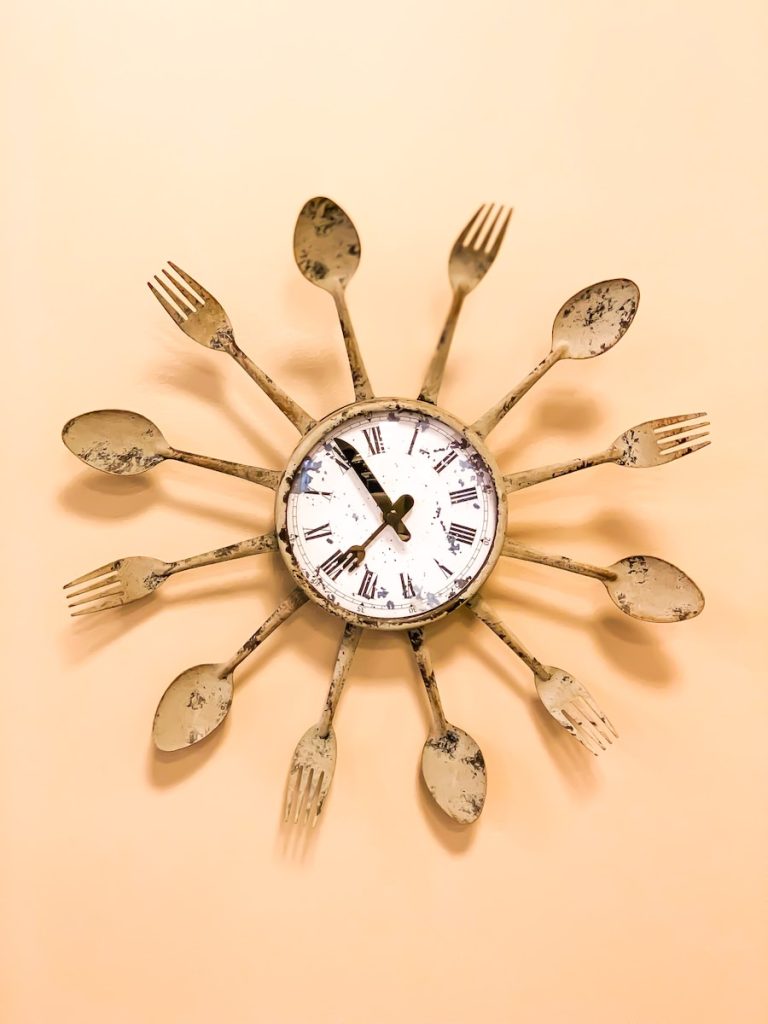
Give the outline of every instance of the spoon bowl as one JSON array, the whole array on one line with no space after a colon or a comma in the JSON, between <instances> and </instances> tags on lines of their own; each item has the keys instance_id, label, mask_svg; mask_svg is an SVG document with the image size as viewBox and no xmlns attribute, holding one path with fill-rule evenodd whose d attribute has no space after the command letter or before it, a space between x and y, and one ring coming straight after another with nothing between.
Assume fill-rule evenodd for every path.
<instances>
[{"instance_id":1,"label":"spoon bowl","mask_svg":"<svg viewBox=\"0 0 768 1024\"><path fill-rule=\"evenodd\" d=\"M136 475L146 472L168 456L170 448L159 428L148 419L134 412L119 410L101 410L80 415L68 421L62 430L62 439L69 450L87 465L102 472L114 475Z\"/></svg>"},{"instance_id":2,"label":"spoon bowl","mask_svg":"<svg viewBox=\"0 0 768 1024\"><path fill-rule=\"evenodd\" d=\"M611 598L620 610L632 617L658 623L676 622L695 617L702 611L705 602L704 595L696 584L680 569L668 562L652 556L637 555L624 558L608 567L616 578L603 580Z\"/></svg>"},{"instance_id":3,"label":"spoon bowl","mask_svg":"<svg viewBox=\"0 0 768 1024\"><path fill-rule=\"evenodd\" d=\"M613 279L589 286L567 300L555 317L552 334L552 348L561 350L561 358L585 359L597 356L605 352L618 342L632 323L639 303L639 288L629 279Z\"/></svg>"},{"instance_id":4,"label":"spoon bowl","mask_svg":"<svg viewBox=\"0 0 768 1024\"><path fill-rule=\"evenodd\" d=\"M294 234L294 253L296 262L302 274L313 284L331 293L344 289L359 265L361 249L359 236L351 220L344 210L331 200L323 197L315 197L305 204L298 217Z\"/></svg>"},{"instance_id":5,"label":"spoon bowl","mask_svg":"<svg viewBox=\"0 0 768 1024\"><path fill-rule=\"evenodd\" d=\"M471 736L456 726L447 723L444 732L431 734L424 745L422 756L422 777L433 799L448 816L460 823L467 824L476 820L482 811L487 791L487 779L485 762L480 748Z\"/></svg>"},{"instance_id":6,"label":"spoon bowl","mask_svg":"<svg viewBox=\"0 0 768 1024\"><path fill-rule=\"evenodd\" d=\"M231 672L222 678L221 673L225 666L214 664L202 664L188 669L182 673L169 685L158 704L153 725L153 737L156 748L163 751L174 751L190 746L206 737L222 723L229 711L233 696L233 677Z\"/></svg>"}]
</instances>

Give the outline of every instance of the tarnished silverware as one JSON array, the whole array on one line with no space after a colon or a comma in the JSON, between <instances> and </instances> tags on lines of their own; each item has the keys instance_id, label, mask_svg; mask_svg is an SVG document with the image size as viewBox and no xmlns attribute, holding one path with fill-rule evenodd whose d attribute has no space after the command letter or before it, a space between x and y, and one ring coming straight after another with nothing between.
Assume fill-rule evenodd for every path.
<instances>
[{"instance_id":1,"label":"tarnished silverware","mask_svg":"<svg viewBox=\"0 0 768 1024\"><path fill-rule=\"evenodd\" d=\"M614 279L592 285L573 295L558 311L553 324L551 349L548 355L514 388L472 425L472 429L484 439L542 376L561 359L587 359L603 354L619 341L633 321L639 302L639 288L629 279Z\"/></svg>"},{"instance_id":2,"label":"tarnished silverware","mask_svg":"<svg viewBox=\"0 0 768 1024\"><path fill-rule=\"evenodd\" d=\"M273 532L173 562L167 562L147 556L133 556L117 559L77 578L64 585L70 609L79 608L71 612L72 616L83 615L119 607L153 594L170 576L186 570L266 552L277 550L277 538ZM82 588L73 591L73 586Z\"/></svg>"},{"instance_id":3,"label":"tarnished silverware","mask_svg":"<svg viewBox=\"0 0 768 1024\"><path fill-rule=\"evenodd\" d=\"M362 633L361 627L347 623L344 629L326 701L319 721L305 732L296 747L292 758L287 787L284 820L315 825L321 812L331 784L336 766L337 744L333 724L333 720L340 696Z\"/></svg>"},{"instance_id":4,"label":"tarnished silverware","mask_svg":"<svg viewBox=\"0 0 768 1024\"><path fill-rule=\"evenodd\" d=\"M527 650L515 635L511 633L485 600L476 595L467 602L467 606L526 664L533 674L538 696L548 713L565 729L595 755L606 748L618 735L615 729L585 687L562 669L543 665Z\"/></svg>"},{"instance_id":5,"label":"tarnished silverware","mask_svg":"<svg viewBox=\"0 0 768 1024\"><path fill-rule=\"evenodd\" d=\"M704 595L693 580L673 564L653 556L640 555L628 556L606 568L602 568L576 561L565 556L552 556L523 546L508 538L504 543L501 555L542 564L598 579L602 582L615 605L624 613L635 618L658 623L676 622L695 617L704 609Z\"/></svg>"},{"instance_id":6,"label":"tarnished silverware","mask_svg":"<svg viewBox=\"0 0 768 1024\"><path fill-rule=\"evenodd\" d=\"M449 817L462 824L471 823L479 817L484 805L487 788L486 766L481 750L473 738L465 732L447 721L444 714L430 657L424 644L423 630L408 630L408 636L428 697L433 723L422 753L422 776L429 792L437 804Z\"/></svg>"},{"instance_id":7,"label":"tarnished silverware","mask_svg":"<svg viewBox=\"0 0 768 1024\"><path fill-rule=\"evenodd\" d=\"M300 271L308 281L331 294L335 303L346 348L356 400L370 399L374 397L351 320L345 297L346 286L359 265L361 249L359 236L349 216L333 201L324 197L315 197L306 203L299 214L294 233L294 256Z\"/></svg>"},{"instance_id":8,"label":"tarnished silverware","mask_svg":"<svg viewBox=\"0 0 768 1024\"><path fill-rule=\"evenodd\" d=\"M188 288L166 270L161 271L172 287L156 274L153 279L166 294L168 299L149 281L148 286L167 313L186 335L201 345L213 350L226 352L239 364L278 408L303 435L314 425L315 421L240 349L235 340L233 328L226 312L216 298L175 263L168 261L173 270L185 281Z\"/></svg>"},{"instance_id":9,"label":"tarnished silverware","mask_svg":"<svg viewBox=\"0 0 768 1024\"><path fill-rule=\"evenodd\" d=\"M219 726L228 714L233 698L233 674L236 668L293 614L309 598L298 587L284 600L227 663L198 665L184 671L168 686L157 707L153 725L153 739L157 748L164 751L174 751L191 745L203 739Z\"/></svg>"},{"instance_id":10,"label":"tarnished silverware","mask_svg":"<svg viewBox=\"0 0 768 1024\"><path fill-rule=\"evenodd\" d=\"M172 448L156 425L138 413L121 410L100 410L79 415L66 423L62 432L62 439L69 450L90 467L111 475L135 475L143 473L165 460L170 459L244 479L274 490L278 487L282 473L217 459Z\"/></svg>"},{"instance_id":11,"label":"tarnished silverware","mask_svg":"<svg viewBox=\"0 0 768 1024\"><path fill-rule=\"evenodd\" d=\"M506 475L504 479L507 492L520 490L529 486L602 464L613 463L623 467L636 468L648 468L663 465L690 454L710 444L711 440L703 440L710 433L702 428L709 426L709 421L694 422L707 414L700 412L650 420L632 427L623 433L606 449L586 458L580 458Z\"/></svg>"},{"instance_id":12,"label":"tarnished silverware","mask_svg":"<svg viewBox=\"0 0 768 1024\"><path fill-rule=\"evenodd\" d=\"M481 206L466 226L455 242L449 258L449 277L453 293L452 303L442 332L419 395L420 400L432 403L437 401L457 321L465 298L481 281L494 261L499 251L513 211L509 210L496 233L496 228L504 211L504 206L499 207L487 230L485 226L494 209L494 204Z\"/></svg>"}]
</instances>

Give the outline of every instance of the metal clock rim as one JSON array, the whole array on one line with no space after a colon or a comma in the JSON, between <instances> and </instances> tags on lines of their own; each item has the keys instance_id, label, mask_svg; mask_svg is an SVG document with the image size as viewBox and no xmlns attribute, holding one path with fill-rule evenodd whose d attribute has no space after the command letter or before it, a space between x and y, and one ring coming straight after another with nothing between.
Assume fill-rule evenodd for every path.
<instances>
[{"instance_id":1,"label":"metal clock rim","mask_svg":"<svg viewBox=\"0 0 768 1024\"><path fill-rule=\"evenodd\" d=\"M496 461L483 440L472 428L441 407L428 402L400 397L383 397L350 403L335 410L321 419L302 437L290 456L275 494L275 526L278 548L285 564L294 581L313 602L337 617L363 628L378 630L412 630L434 623L471 599L480 589L492 572L501 554L505 536L507 504L504 480ZM427 612L404 618L390 619L369 616L343 608L331 602L316 590L297 563L287 529L287 501L297 473L308 453L332 431L348 421L366 413L373 415L389 412L404 412L420 414L439 421L465 438L481 456L489 469L496 495L496 519L493 542L481 569L468 586L455 598Z\"/></svg>"}]
</instances>

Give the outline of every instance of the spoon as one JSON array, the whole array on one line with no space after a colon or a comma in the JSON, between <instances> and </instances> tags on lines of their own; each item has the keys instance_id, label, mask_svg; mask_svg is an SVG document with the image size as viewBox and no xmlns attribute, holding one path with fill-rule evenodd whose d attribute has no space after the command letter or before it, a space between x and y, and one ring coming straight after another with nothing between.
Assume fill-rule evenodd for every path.
<instances>
[{"instance_id":1,"label":"spoon","mask_svg":"<svg viewBox=\"0 0 768 1024\"><path fill-rule=\"evenodd\" d=\"M90 467L111 475L137 475L145 472L167 458L241 478L275 490L282 475L276 471L257 468L178 450L170 446L157 426L139 413L121 410L101 410L80 415L68 421L62 430L62 439L69 450Z\"/></svg>"},{"instance_id":2,"label":"spoon","mask_svg":"<svg viewBox=\"0 0 768 1024\"><path fill-rule=\"evenodd\" d=\"M466 824L475 821L483 809L487 787L486 767L482 752L474 739L461 729L447 722L442 707L430 658L423 642L423 630L409 630L408 635L427 694L434 723L422 751L422 777L433 799L446 814L459 823Z\"/></svg>"},{"instance_id":3,"label":"spoon","mask_svg":"<svg viewBox=\"0 0 768 1024\"><path fill-rule=\"evenodd\" d=\"M604 569L576 561L564 556L551 556L517 544L509 539L504 542L502 555L537 563L596 578L602 582L615 605L624 613L635 618L658 623L682 621L697 616L704 608L704 596L698 586L681 570L667 561L651 556L639 555L629 556Z\"/></svg>"},{"instance_id":4,"label":"spoon","mask_svg":"<svg viewBox=\"0 0 768 1024\"><path fill-rule=\"evenodd\" d=\"M155 746L162 751L175 751L191 745L203 739L219 726L228 714L233 698L233 674L235 669L307 600L307 596L297 588L290 594L228 662L220 664L201 664L188 669L182 673L168 686L159 703L154 717L153 736Z\"/></svg>"},{"instance_id":5,"label":"spoon","mask_svg":"<svg viewBox=\"0 0 768 1024\"><path fill-rule=\"evenodd\" d=\"M486 437L529 390L560 358L585 359L601 355L615 345L625 333L633 320L639 303L639 288L629 279L613 279L589 286L568 299L556 315L552 331L552 347L548 355L514 388L472 425L472 429L482 438Z\"/></svg>"},{"instance_id":6,"label":"spoon","mask_svg":"<svg viewBox=\"0 0 768 1024\"><path fill-rule=\"evenodd\" d=\"M337 309L351 371L356 401L374 397L352 325L345 297L346 286L359 265L361 248L358 234L349 216L332 200L322 197L315 197L306 203L299 214L294 233L294 256L299 269L308 281L332 295Z\"/></svg>"}]
</instances>

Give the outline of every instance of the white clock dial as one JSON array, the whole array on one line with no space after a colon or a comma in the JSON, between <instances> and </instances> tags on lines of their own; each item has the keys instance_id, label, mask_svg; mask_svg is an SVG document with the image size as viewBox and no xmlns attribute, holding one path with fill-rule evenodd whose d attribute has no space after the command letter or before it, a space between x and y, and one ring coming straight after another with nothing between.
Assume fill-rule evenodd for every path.
<instances>
[{"instance_id":1,"label":"white clock dial","mask_svg":"<svg viewBox=\"0 0 768 1024\"><path fill-rule=\"evenodd\" d=\"M302 458L286 497L285 532L295 571L318 597L341 610L383 622L425 618L463 594L477 578L489 558L497 532L499 509L493 472L480 452L457 430L436 416L398 408L356 414L327 432ZM385 523L386 508L402 499L407 507L399 530Z\"/></svg>"}]
</instances>

